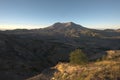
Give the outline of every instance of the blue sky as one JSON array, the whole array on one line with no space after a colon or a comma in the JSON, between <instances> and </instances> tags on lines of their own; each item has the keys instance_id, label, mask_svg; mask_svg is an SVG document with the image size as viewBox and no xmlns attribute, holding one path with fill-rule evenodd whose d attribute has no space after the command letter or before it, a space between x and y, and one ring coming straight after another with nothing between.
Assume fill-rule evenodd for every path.
<instances>
[{"instance_id":1,"label":"blue sky","mask_svg":"<svg viewBox=\"0 0 120 80\"><path fill-rule=\"evenodd\" d=\"M52 24L56 22L74 22L90 28L97 28L101 29L104 28L120 28L120 0L0 0L0 29L9 28L34 28L45 27Z\"/></svg>"}]
</instances>

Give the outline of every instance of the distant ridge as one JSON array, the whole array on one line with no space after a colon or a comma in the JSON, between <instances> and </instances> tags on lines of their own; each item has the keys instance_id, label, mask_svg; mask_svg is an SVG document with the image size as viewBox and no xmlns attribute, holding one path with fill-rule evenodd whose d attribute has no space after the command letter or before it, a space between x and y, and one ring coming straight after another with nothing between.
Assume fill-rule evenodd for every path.
<instances>
[{"instance_id":1,"label":"distant ridge","mask_svg":"<svg viewBox=\"0 0 120 80\"><path fill-rule=\"evenodd\" d=\"M117 30L111 29L100 30L87 28L81 25L77 24L73 22L66 22L60 23L62 22L57 22L53 24L52 25L45 28L33 29L30 30L26 29L20 29L10 30L2 31L3 33L12 34L25 34L30 35L32 34L34 36L38 35L51 36L56 36L56 37L60 36L64 37L62 36L73 37L83 37L81 36L88 37L103 37L103 38L107 37L112 38L114 37L119 38L120 33L120 29Z\"/></svg>"}]
</instances>

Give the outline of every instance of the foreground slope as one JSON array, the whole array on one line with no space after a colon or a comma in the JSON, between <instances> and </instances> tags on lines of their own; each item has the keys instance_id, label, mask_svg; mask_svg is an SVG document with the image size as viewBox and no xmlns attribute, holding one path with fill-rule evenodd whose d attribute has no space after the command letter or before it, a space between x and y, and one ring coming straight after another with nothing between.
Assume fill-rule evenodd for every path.
<instances>
[{"instance_id":1,"label":"foreground slope","mask_svg":"<svg viewBox=\"0 0 120 80\"><path fill-rule=\"evenodd\" d=\"M107 54L106 55L104 58L105 58L104 60L95 62L91 62L85 65L73 65L69 63L59 63L54 67L49 70L42 72L41 74L31 78L27 79L28 80L120 80L120 61L119 63L120 59L120 50L109 50L111 51L106 51ZM45 77L46 76L48 77Z\"/></svg>"}]
</instances>

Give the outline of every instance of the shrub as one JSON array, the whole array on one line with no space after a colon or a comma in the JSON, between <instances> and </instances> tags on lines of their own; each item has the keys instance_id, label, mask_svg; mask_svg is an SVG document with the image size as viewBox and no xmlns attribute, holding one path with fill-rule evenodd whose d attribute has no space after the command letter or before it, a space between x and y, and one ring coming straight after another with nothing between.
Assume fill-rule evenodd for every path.
<instances>
[{"instance_id":1,"label":"shrub","mask_svg":"<svg viewBox=\"0 0 120 80\"><path fill-rule=\"evenodd\" d=\"M87 63L88 62L88 58L86 56L80 49L76 49L76 50L70 53L70 62L71 64L75 64L82 65Z\"/></svg>"}]
</instances>

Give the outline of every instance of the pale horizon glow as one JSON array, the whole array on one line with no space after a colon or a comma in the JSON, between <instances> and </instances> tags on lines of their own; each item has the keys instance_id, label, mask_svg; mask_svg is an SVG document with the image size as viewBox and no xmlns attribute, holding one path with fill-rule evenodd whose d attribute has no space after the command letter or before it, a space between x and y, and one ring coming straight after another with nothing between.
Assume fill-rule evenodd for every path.
<instances>
[{"instance_id":1,"label":"pale horizon glow","mask_svg":"<svg viewBox=\"0 0 120 80\"><path fill-rule=\"evenodd\" d=\"M4 24L4 25L0 25L0 30L14 30L14 29L40 29L40 28L45 28L45 27L48 27L51 26L52 24L49 25L21 25L19 24L19 25L6 25ZM120 29L120 25L116 24L115 25L82 25L83 27L86 27L86 28L91 28L91 29ZM79 24L80 26L81 24ZM77 23L78 24L78 23Z\"/></svg>"},{"instance_id":2,"label":"pale horizon glow","mask_svg":"<svg viewBox=\"0 0 120 80\"><path fill-rule=\"evenodd\" d=\"M8 30L21 29L38 29L46 27L45 25L7 25L3 24L5 25L0 25L0 30Z\"/></svg>"}]
</instances>

